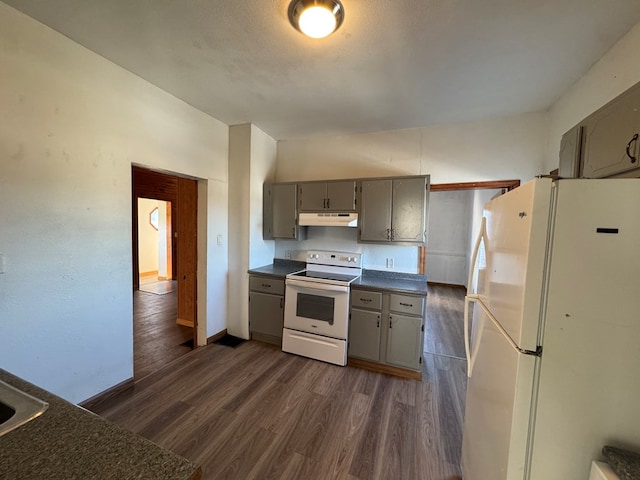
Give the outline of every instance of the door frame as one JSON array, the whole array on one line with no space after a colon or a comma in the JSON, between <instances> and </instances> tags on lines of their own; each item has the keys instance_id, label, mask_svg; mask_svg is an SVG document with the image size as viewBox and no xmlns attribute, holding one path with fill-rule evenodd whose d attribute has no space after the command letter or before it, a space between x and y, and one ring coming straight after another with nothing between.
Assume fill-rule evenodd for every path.
<instances>
[{"instance_id":1,"label":"door frame","mask_svg":"<svg viewBox=\"0 0 640 480\"><path fill-rule=\"evenodd\" d=\"M179 266L178 251L181 242L176 242L176 234L178 230L178 218L180 214L179 190L178 185L181 179L193 180L189 177L157 171L146 167L131 165L132 203L132 281L134 290L139 290L139 285L138 218L138 198L148 198L166 201L171 203L172 213L171 219L172 223L172 279L176 279ZM194 291L180 292L180 284L178 290L178 296L183 295L183 299L193 303L193 344L195 349L198 344L197 291L197 238L193 241L191 253L196 260L193 264L194 271L190 272L194 279ZM197 211L194 216L195 222L194 229L197 235ZM196 201L197 206L197 182L195 187Z\"/></svg>"},{"instance_id":2,"label":"door frame","mask_svg":"<svg viewBox=\"0 0 640 480\"><path fill-rule=\"evenodd\" d=\"M487 181L467 182L432 184L430 186L430 191L447 191L460 190L483 189L502 189L503 193L505 193L518 187L521 183L519 179L513 179L509 180L501 180ZM418 273L424 275L426 272L426 247L421 245L418 249Z\"/></svg>"}]
</instances>

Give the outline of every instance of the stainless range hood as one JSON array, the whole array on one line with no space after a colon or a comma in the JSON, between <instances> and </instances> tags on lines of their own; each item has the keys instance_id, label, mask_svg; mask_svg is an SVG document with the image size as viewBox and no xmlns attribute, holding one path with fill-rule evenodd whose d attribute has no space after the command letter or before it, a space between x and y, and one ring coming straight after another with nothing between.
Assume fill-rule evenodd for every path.
<instances>
[{"instance_id":1,"label":"stainless range hood","mask_svg":"<svg viewBox=\"0 0 640 480\"><path fill-rule=\"evenodd\" d=\"M298 224L301 226L332 226L353 227L357 227L358 213L299 213Z\"/></svg>"}]
</instances>

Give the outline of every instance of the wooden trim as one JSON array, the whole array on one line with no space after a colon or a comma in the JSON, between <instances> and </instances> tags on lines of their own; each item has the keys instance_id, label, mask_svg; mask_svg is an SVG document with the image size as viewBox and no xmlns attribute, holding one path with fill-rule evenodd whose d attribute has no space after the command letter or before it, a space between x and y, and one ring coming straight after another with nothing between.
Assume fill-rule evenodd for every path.
<instances>
[{"instance_id":1,"label":"wooden trim","mask_svg":"<svg viewBox=\"0 0 640 480\"><path fill-rule=\"evenodd\" d=\"M146 276L157 276L158 274L158 270L154 270L152 271L140 272L139 276L141 277ZM161 278L159 277L158 277L159 279Z\"/></svg>"},{"instance_id":2,"label":"wooden trim","mask_svg":"<svg viewBox=\"0 0 640 480\"><path fill-rule=\"evenodd\" d=\"M421 380L422 376L421 372L414 371L379 363L355 358L349 357L348 360L348 366L356 367L379 373L387 374L399 377L416 380Z\"/></svg>"},{"instance_id":3,"label":"wooden trim","mask_svg":"<svg viewBox=\"0 0 640 480\"><path fill-rule=\"evenodd\" d=\"M424 246L419 246L418 249L418 274L424 275L426 271L426 247Z\"/></svg>"},{"instance_id":4,"label":"wooden trim","mask_svg":"<svg viewBox=\"0 0 640 480\"><path fill-rule=\"evenodd\" d=\"M227 333L227 329L223 329L223 330L207 338L207 345L209 345L215 342L226 335Z\"/></svg>"},{"instance_id":5,"label":"wooden trim","mask_svg":"<svg viewBox=\"0 0 640 480\"><path fill-rule=\"evenodd\" d=\"M134 386L134 381L133 377L132 377L120 383L119 383L108 389L78 404L81 407L91 411L96 408L101 404L113 397Z\"/></svg>"},{"instance_id":6,"label":"wooden trim","mask_svg":"<svg viewBox=\"0 0 640 480\"><path fill-rule=\"evenodd\" d=\"M517 179L505 180L487 181L475 182L455 183L431 184L430 191L443 191L456 190L479 189L505 189L508 191L512 190L519 186L521 182Z\"/></svg>"},{"instance_id":7,"label":"wooden trim","mask_svg":"<svg viewBox=\"0 0 640 480\"><path fill-rule=\"evenodd\" d=\"M179 325L191 328L194 328L195 326L193 321L191 320L183 319L178 317L176 320L176 324Z\"/></svg>"}]
</instances>

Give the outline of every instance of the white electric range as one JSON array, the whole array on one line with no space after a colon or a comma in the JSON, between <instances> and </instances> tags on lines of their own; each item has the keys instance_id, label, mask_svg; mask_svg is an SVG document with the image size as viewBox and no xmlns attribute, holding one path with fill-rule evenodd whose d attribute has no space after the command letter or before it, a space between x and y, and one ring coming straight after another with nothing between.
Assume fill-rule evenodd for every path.
<instances>
[{"instance_id":1,"label":"white electric range","mask_svg":"<svg viewBox=\"0 0 640 480\"><path fill-rule=\"evenodd\" d=\"M283 351L344 366L347 360L347 345L350 284L361 275L362 257L360 253L353 253L322 251L308 251L306 270L287 275L285 281L286 286L285 299L283 339L282 347Z\"/></svg>"}]
</instances>

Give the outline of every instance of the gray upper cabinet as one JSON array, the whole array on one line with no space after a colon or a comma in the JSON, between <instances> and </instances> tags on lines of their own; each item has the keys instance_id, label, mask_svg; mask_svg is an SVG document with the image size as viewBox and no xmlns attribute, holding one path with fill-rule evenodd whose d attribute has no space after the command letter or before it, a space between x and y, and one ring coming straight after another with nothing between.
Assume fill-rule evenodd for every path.
<instances>
[{"instance_id":1,"label":"gray upper cabinet","mask_svg":"<svg viewBox=\"0 0 640 480\"><path fill-rule=\"evenodd\" d=\"M299 195L300 211L305 212L350 212L355 211L356 205L356 181L348 180L350 181L310 182L299 184Z\"/></svg>"},{"instance_id":2,"label":"gray upper cabinet","mask_svg":"<svg viewBox=\"0 0 640 480\"><path fill-rule=\"evenodd\" d=\"M583 131L584 129L582 125L577 125L563 135L560 143L559 164L558 175L563 178L577 178L580 174L580 167L582 148Z\"/></svg>"},{"instance_id":3,"label":"gray upper cabinet","mask_svg":"<svg viewBox=\"0 0 640 480\"><path fill-rule=\"evenodd\" d=\"M297 224L297 184L267 184L264 188L263 211L263 237L266 239L299 239L301 231Z\"/></svg>"},{"instance_id":4,"label":"gray upper cabinet","mask_svg":"<svg viewBox=\"0 0 640 480\"><path fill-rule=\"evenodd\" d=\"M361 200L359 224L359 242L383 243L394 242L405 244L424 244L426 240L426 216L428 199L429 181L429 176L403 177L390 179L368 180L363 180L361 186Z\"/></svg>"},{"instance_id":5,"label":"gray upper cabinet","mask_svg":"<svg viewBox=\"0 0 640 480\"><path fill-rule=\"evenodd\" d=\"M579 125L583 130L583 136L581 162L581 176L588 178L599 178L622 174L639 168L640 161L639 157L640 113L640 85L636 85L585 119ZM562 165L563 150L566 146L561 145L560 160Z\"/></svg>"}]
</instances>

